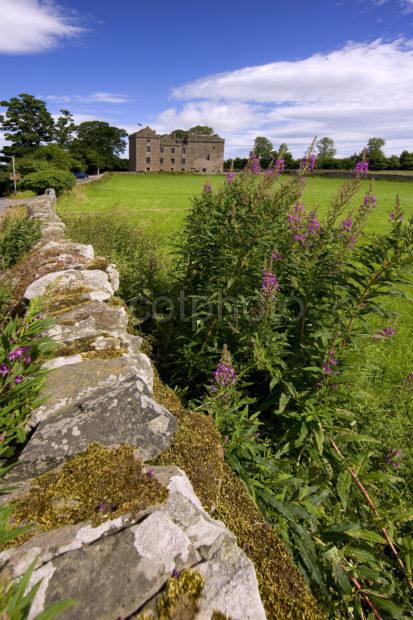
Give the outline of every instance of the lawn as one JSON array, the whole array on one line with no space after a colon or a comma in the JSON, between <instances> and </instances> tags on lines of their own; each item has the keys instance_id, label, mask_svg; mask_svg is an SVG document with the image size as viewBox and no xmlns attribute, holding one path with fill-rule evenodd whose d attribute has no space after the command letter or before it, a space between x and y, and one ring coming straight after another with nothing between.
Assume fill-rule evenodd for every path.
<instances>
[{"instance_id":1,"label":"lawn","mask_svg":"<svg viewBox=\"0 0 413 620\"><path fill-rule=\"evenodd\" d=\"M143 175L113 174L98 182L76 187L74 191L61 198L58 205L59 213L63 216L97 213L110 214L117 218L123 217L135 222L149 231L153 231L165 237L165 242L174 237L180 228L190 204L191 197L200 192L206 180L205 176L195 175ZM413 214L413 182L403 182L379 180L374 183L379 204L370 219L371 229L380 232L386 229L388 220L388 212L392 210L397 193L407 214ZM307 179L304 200L306 206L312 208L318 206L322 211L326 208L332 196L342 183L342 179L334 179L313 177ZM353 200L353 207L359 205L365 192L369 187L369 181L365 181L361 193ZM211 181L214 189L218 188L224 183L225 176L214 176Z\"/></svg>"}]
</instances>

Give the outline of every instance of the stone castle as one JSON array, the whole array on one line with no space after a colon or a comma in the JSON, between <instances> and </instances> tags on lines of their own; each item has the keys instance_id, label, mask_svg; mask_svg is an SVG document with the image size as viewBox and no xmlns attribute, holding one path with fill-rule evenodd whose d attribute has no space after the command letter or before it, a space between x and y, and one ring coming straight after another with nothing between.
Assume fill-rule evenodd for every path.
<instances>
[{"instance_id":1,"label":"stone castle","mask_svg":"<svg viewBox=\"0 0 413 620\"><path fill-rule=\"evenodd\" d=\"M157 172L162 171L169 172L174 171L204 173L210 174L223 172L224 151L224 139L215 134L209 135L198 133L190 133L182 137L176 137L174 133L162 135L158 134L148 126L129 136L129 168L131 172Z\"/></svg>"}]
</instances>

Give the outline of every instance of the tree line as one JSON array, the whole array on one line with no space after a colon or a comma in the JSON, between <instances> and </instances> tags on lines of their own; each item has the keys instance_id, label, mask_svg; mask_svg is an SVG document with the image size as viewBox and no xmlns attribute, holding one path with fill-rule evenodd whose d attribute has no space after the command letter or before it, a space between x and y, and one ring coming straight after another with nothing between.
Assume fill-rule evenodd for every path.
<instances>
[{"instance_id":1,"label":"tree line","mask_svg":"<svg viewBox=\"0 0 413 620\"><path fill-rule=\"evenodd\" d=\"M326 136L318 140L315 145L317 157L317 168L327 170L352 170L356 162L366 155L371 170L413 170L413 152L404 149L400 155L386 156L384 152L385 140L379 137L373 137L369 139L366 146L361 153L355 153L349 157L341 158L336 157L337 152L334 141L331 137ZM266 136L256 136L252 151L260 158L261 166L267 169L275 160L283 158L286 168L298 169L302 160L294 158L287 144L283 143L276 149L271 141ZM248 158L238 157L232 160L226 160L223 166L227 169L232 167L236 170L244 169Z\"/></svg>"},{"instance_id":2,"label":"tree line","mask_svg":"<svg viewBox=\"0 0 413 620\"><path fill-rule=\"evenodd\" d=\"M59 117L55 121L48 110L45 102L27 93L0 102L1 106L6 108L5 114L0 115L0 129L7 141L0 154L0 192L9 189L9 176L12 170L12 158L14 157L16 171L25 179L33 174L36 180L41 179L43 185L54 172L63 179L65 175L68 184L69 175L73 178L73 172L99 172L103 170L128 170L128 160L121 157L126 147L127 132L106 122L94 120L75 124L73 114L68 109L61 109Z\"/></svg>"}]
</instances>

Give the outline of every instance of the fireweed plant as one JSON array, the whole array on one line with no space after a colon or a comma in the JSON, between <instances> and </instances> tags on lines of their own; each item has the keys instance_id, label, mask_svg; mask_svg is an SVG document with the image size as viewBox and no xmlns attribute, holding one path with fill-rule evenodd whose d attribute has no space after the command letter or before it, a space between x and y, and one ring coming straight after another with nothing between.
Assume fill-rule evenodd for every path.
<instances>
[{"instance_id":1,"label":"fireweed plant","mask_svg":"<svg viewBox=\"0 0 413 620\"><path fill-rule=\"evenodd\" d=\"M25 437L25 422L29 413L38 403L38 398L46 373L42 365L55 349L55 342L46 334L53 322L41 315L41 306L39 300L33 300L23 318L17 317L7 323L1 335L0 346L0 445L13 437L14 441L10 442L6 456L10 456L13 452L13 446L24 441Z\"/></svg>"},{"instance_id":2,"label":"fireweed plant","mask_svg":"<svg viewBox=\"0 0 413 620\"><path fill-rule=\"evenodd\" d=\"M263 513L283 538L312 589L332 618L411 618L413 547L412 527L413 507L406 503L406 484L397 465L401 459L397 450L384 457L378 452L374 438L362 433L352 386L357 375L362 342L370 338L387 340L395 334L383 304L388 295L398 294L397 287L406 282L406 266L411 265L413 245L413 221L406 221L398 200L390 217L391 229L386 235L367 235L364 227L377 201L372 187L357 209L347 207L369 170L367 161L360 162L335 196L324 218L301 202L306 172L314 168L315 160L310 149L303 161L298 176L279 181L282 165L274 165L272 174L261 173L258 159L252 154L245 172L236 176L230 172L223 188L216 193L210 185L194 200L180 240L175 297L183 290L174 313L175 321L159 325L160 357L171 382L189 387L191 397L202 398L201 408L214 418L222 435L227 460L247 486ZM371 316L381 317L383 329L371 334ZM388 503L374 499L378 495L390 498Z\"/></svg>"}]
</instances>

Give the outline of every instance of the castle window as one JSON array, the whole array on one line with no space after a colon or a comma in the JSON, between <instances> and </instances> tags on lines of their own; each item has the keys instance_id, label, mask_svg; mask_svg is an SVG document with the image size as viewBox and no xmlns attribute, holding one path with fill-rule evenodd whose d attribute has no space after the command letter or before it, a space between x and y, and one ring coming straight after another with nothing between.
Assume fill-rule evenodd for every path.
<instances>
[{"instance_id":1,"label":"castle window","mask_svg":"<svg viewBox=\"0 0 413 620\"><path fill-rule=\"evenodd\" d=\"M175 164L175 159L173 158L171 158L171 164Z\"/></svg>"},{"instance_id":2,"label":"castle window","mask_svg":"<svg viewBox=\"0 0 413 620\"><path fill-rule=\"evenodd\" d=\"M160 158L160 164L164 164L164 158Z\"/></svg>"},{"instance_id":3,"label":"castle window","mask_svg":"<svg viewBox=\"0 0 413 620\"><path fill-rule=\"evenodd\" d=\"M211 156L208 152L208 154L206 154L206 160L208 160L208 162L211 158Z\"/></svg>"},{"instance_id":4,"label":"castle window","mask_svg":"<svg viewBox=\"0 0 413 620\"><path fill-rule=\"evenodd\" d=\"M171 171L174 171L174 169L175 168L171 167Z\"/></svg>"},{"instance_id":5,"label":"castle window","mask_svg":"<svg viewBox=\"0 0 413 620\"><path fill-rule=\"evenodd\" d=\"M149 164L151 163L150 157L147 157L146 159L146 163Z\"/></svg>"},{"instance_id":6,"label":"castle window","mask_svg":"<svg viewBox=\"0 0 413 620\"><path fill-rule=\"evenodd\" d=\"M150 167L148 167L147 166L146 171L150 171Z\"/></svg>"},{"instance_id":7,"label":"castle window","mask_svg":"<svg viewBox=\"0 0 413 620\"><path fill-rule=\"evenodd\" d=\"M175 147L171 147L171 153L175 153Z\"/></svg>"},{"instance_id":8,"label":"castle window","mask_svg":"<svg viewBox=\"0 0 413 620\"><path fill-rule=\"evenodd\" d=\"M151 150L151 146L146 146L146 152L150 152Z\"/></svg>"},{"instance_id":9,"label":"castle window","mask_svg":"<svg viewBox=\"0 0 413 620\"><path fill-rule=\"evenodd\" d=\"M164 148L162 145L160 148L160 153L164 153Z\"/></svg>"},{"instance_id":10,"label":"castle window","mask_svg":"<svg viewBox=\"0 0 413 620\"><path fill-rule=\"evenodd\" d=\"M186 163L186 159L184 158L181 159L181 164L185 164Z\"/></svg>"},{"instance_id":11,"label":"castle window","mask_svg":"<svg viewBox=\"0 0 413 620\"><path fill-rule=\"evenodd\" d=\"M182 153L185 154L186 153L186 149L184 146L182 149Z\"/></svg>"},{"instance_id":12,"label":"castle window","mask_svg":"<svg viewBox=\"0 0 413 620\"><path fill-rule=\"evenodd\" d=\"M203 168L203 172L206 172L206 168Z\"/></svg>"},{"instance_id":13,"label":"castle window","mask_svg":"<svg viewBox=\"0 0 413 620\"><path fill-rule=\"evenodd\" d=\"M150 143L151 141L151 139L149 138L147 138L147 143Z\"/></svg>"}]
</instances>

